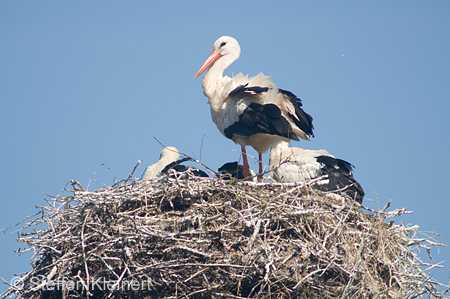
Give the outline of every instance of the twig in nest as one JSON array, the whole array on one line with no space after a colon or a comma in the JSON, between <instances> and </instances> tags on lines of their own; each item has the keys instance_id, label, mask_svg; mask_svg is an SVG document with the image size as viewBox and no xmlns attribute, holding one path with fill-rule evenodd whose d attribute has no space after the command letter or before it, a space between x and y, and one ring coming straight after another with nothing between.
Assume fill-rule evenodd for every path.
<instances>
[{"instance_id":1,"label":"twig in nest","mask_svg":"<svg viewBox=\"0 0 450 299\"><path fill-rule=\"evenodd\" d=\"M218 178L197 178L189 171L177 177L163 176L146 183L129 178L116 186L90 192L73 190L70 196L47 199L47 205L39 208L40 212L23 224L19 241L26 243L35 253L32 269L23 275L20 281L21 289L11 286L1 297L13 295L19 298L64 297L68 299L92 296L98 298L214 297L237 298L320 298L326 296L333 298L367 298L381 296L388 298L418 297L424 294L433 298L442 298L441 285L426 272L439 264L428 264L420 260L416 250L424 248L428 251L441 244L428 235L424 237L418 232L418 226L390 225L385 220L408 213L405 209L365 213L351 199L333 199L305 184L299 185L235 182L224 181ZM76 279L79 289L50 292L44 288L60 277ZM106 280L112 288L102 289L92 281ZM37 286L32 279L38 276L45 277ZM140 287L135 290L127 288L134 283ZM65 209L60 207L68 202L72 204Z\"/></svg>"}]
</instances>

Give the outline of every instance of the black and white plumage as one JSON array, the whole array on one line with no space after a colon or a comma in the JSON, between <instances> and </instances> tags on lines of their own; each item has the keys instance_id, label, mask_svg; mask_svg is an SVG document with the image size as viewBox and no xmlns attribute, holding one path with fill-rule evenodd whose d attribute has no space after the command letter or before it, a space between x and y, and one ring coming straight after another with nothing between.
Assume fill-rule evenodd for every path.
<instances>
[{"instance_id":1,"label":"black and white plumage","mask_svg":"<svg viewBox=\"0 0 450 299\"><path fill-rule=\"evenodd\" d=\"M218 172L221 177L226 180L233 178L240 179L244 179L243 166L237 163L239 162L236 161L234 162L230 162L226 163L219 168Z\"/></svg>"},{"instance_id":2,"label":"black and white plumage","mask_svg":"<svg viewBox=\"0 0 450 299\"><path fill-rule=\"evenodd\" d=\"M338 194L345 194L360 203L361 203L364 196L364 192L362 186L353 178L353 165L346 161L334 157L325 150L308 150L289 146L287 142L281 142L271 149L270 158L270 176L274 181L290 183L303 182L310 182L316 189L324 191L331 191Z\"/></svg>"},{"instance_id":3,"label":"black and white plumage","mask_svg":"<svg viewBox=\"0 0 450 299\"><path fill-rule=\"evenodd\" d=\"M188 166L182 165L181 163L192 160L191 158L187 158L179 159L180 155L178 150L174 147L170 146L164 148L161 152L159 161L156 163L147 167L142 180L150 180L155 178L161 175L168 173L171 168L177 172L184 172L190 169L195 176L209 177L204 171Z\"/></svg>"},{"instance_id":4,"label":"black and white plumage","mask_svg":"<svg viewBox=\"0 0 450 299\"><path fill-rule=\"evenodd\" d=\"M218 177L219 177L225 180L229 180L234 178L237 179L241 180L243 179L252 181L256 182L257 181L257 177L254 172L250 170L249 176L244 176L244 169L243 165L238 164L237 160L236 162L230 162L226 163L219 168L218 171Z\"/></svg>"},{"instance_id":5,"label":"black and white plumage","mask_svg":"<svg viewBox=\"0 0 450 299\"><path fill-rule=\"evenodd\" d=\"M244 168L244 177L249 175L249 167L245 147L250 145L259 153L259 174L262 175L262 154L281 140L285 141L302 139L309 140L313 135L312 117L303 111L301 100L291 92L280 89L272 82L272 78L261 73L254 77L250 77L241 73L231 78L223 75L224 70L240 57L240 46L234 38L227 36L222 36L215 42L213 51L194 77L194 79L209 68L203 80L204 94L208 97L211 108L212 119L222 134L241 146Z\"/></svg>"},{"instance_id":6,"label":"black and white plumage","mask_svg":"<svg viewBox=\"0 0 450 299\"><path fill-rule=\"evenodd\" d=\"M190 166L187 166L181 164L187 161L193 161L193 159L189 157L185 157L187 158L180 159L169 164L160 172L163 174L168 173L171 169L175 170L177 172L184 172L189 170L190 169L191 170L193 175L195 176L204 177L209 177L208 174L201 170Z\"/></svg>"}]
</instances>

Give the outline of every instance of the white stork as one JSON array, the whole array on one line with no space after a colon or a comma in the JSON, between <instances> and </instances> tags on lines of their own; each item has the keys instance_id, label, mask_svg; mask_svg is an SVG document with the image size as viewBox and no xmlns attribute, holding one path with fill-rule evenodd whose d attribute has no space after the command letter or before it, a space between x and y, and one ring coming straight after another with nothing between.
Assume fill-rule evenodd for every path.
<instances>
[{"instance_id":1,"label":"white stork","mask_svg":"<svg viewBox=\"0 0 450 299\"><path fill-rule=\"evenodd\" d=\"M299 182L309 182L316 188L323 191L330 191L337 194L342 193L361 203L364 196L364 192L362 187L354 178L352 173L353 165L346 161L334 157L325 150L308 150L289 146L287 142L279 142L276 146L271 149L270 158L270 176L274 181L290 183Z\"/></svg>"},{"instance_id":2,"label":"white stork","mask_svg":"<svg viewBox=\"0 0 450 299\"><path fill-rule=\"evenodd\" d=\"M209 177L204 171L188 166L181 165L183 162L192 160L192 158L186 157L188 158L179 159L180 155L178 149L171 146L169 146L164 148L161 152L159 161L156 163L147 167L142 180L150 180L159 176L159 175L167 173L171 169L172 169L178 172L184 172L191 169L193 175L198 176L205 177Z\"/></svg>"},{"instance_id":3,"label":"white stork","mask_svg":"<svg viewBox=\"0 0 450 299\"><path fill-rule=\"evenodd\" d=\"M159 175L160 175L163 169L168 165L178 160L180 156L177 148L170 146L164 148L161 152L159 161L156 163L147 167L142 180L149 180L155 178Z\"/></svg>"},{"instance_id":4,"label":"white stork","mask_svg":"<svg viewBox=\"0 0 450 299\"><path fill-rule=\"evenodd\" d=\"M272 82L272 78L261 73L254 77L249 77L240 73L233 77L223 76L224 70L240 57L240 47L236 39L228 36L222 36L214 44L214 49L194 77L197 77L209 68L203 80L204 94L208 97L211 108L212 119L223 135L241 146L244 168L244 176L248 178L249 168L245 146L250 145L259 153L259 178L262 179L262 154L279 141L299 140L298 137L309 141L313 134L312 117L303 111L301 100L291 92L280 89Z\"/></svg>"}]
</instances>

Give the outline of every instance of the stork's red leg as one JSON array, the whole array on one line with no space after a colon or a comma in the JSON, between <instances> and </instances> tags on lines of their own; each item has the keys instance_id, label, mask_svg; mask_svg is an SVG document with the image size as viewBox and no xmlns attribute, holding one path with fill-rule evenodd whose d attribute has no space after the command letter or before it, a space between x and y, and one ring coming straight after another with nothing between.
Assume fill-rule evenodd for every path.
<instances>
[{"instance_id":1,"label":"stork's red leg","mask_svg":"<svg viewBox=\"0 0 450 299\"><path fill-rule=\"evenodd\" d=\"M262 153L259 153L259 166L258 181L262 181L263 177L263 172L262 157Z\"/></svg>"},{"instance_id":2,"label":"stork's red leg","mask_svg":"<svg viewBox=\"0 0 450 299\"><path fill-rule=\"evenodd\" d=\"M249 165L248 163L246 151L244 146L241 146L242 155L243 159L243 172L244 178L247 178L249 175L250 170L249 169Z\"/></svg>"}]
</instances>

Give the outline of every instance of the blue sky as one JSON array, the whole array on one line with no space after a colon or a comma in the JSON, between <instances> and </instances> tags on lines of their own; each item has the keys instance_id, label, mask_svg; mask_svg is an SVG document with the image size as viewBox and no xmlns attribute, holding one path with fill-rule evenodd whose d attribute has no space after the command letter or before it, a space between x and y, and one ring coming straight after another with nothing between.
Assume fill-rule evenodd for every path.
<instances>
[{"instance_id":1,"label":"blue sky","mask_svg":"<svg viewBox=\"0 0 450 299\"><path fill-rule=\"evenodd\" d=\"M392 199L392 208L405 207L415 213L396 220L419 225L421 230L440 233L439 242L450 244L448 183L450 110L450 2L445 1L185 1L0 1L0 123L2 135L0 184L3 199L0 214L0 227L4 229L36 211L35 206L45 205L44 197L59 194L70 179L75 179L87 186L93 176L90 191L128 177L139 158L144 160L135 173L140 176L147 165L156 161L162 148L154 137L165 145L176 146L180 151L201 159L203 163L214 169L226 162L239 160L238 146L221 135L211 120L208 104L201 87L201 78L191 79L212 50L213 42L222 35L231 35L239 41L242 49L241 57L225 73L270 74L279 87L293 92L303 100L305 110L314 117L315 137L311 142L301 141L292 145L312 149L326 149L337 157L347 160L356 166L355 176L365 189L367 198L377 199L382 207L388 199ZM29 255L18 257L14 250L23 246L15 241L17 235L0 233L0 277L10 280L15 273L29 270ZM433 261L422 254L426 262L443 262L444 269L432 272L435 278L447 284L450 277L450 248L432 249ZM251 160L250 167L257 171L257 160ZM365 200L367 206L377 209L377 204Z\"/></svg>"}]
</instances>

